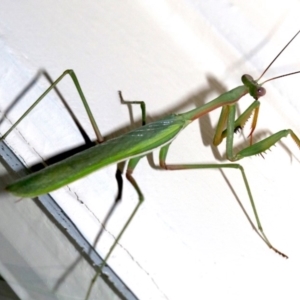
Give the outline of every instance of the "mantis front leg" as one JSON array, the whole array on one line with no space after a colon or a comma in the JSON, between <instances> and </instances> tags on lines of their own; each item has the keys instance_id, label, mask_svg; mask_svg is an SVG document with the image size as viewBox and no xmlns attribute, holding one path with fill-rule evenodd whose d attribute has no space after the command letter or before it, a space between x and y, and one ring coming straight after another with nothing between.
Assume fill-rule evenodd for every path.
<instances>
[{"instance_id":1,"label":"mantis front leg","mask_svg":"<svg viewBox=\"0 0 300 300\"><path fill-rule=\"evenodd\" d=\"M256 155L264 152L274 145L284 137L290 135L297 145L300 147L300 140L296 134L290 129L282 130L262 140L247 147L240 151L235 154L233 152L233 144L234 126L235 122L234 122L236 106L232 105L228 107L227 132L226 131L227 136L226 145L226 153L228 160L233 161L231 162L237 161L245 157ZM250 134L252 134L254 130L253 128ZM256 118L257 120L257 115Z\"/></svg>"},{"instance_id":2,"label":"mantis front leg","mask_svg":"<svg viewBox=\"0 0 300 300\"><path fill-rule=\"evenodd\" d=\"M253 116L251 126L251 130L248 136L250 139L250 145L254 144L253 143L252 137L256 127L258 118L260 103L260 102L256 100L234 121L233 131L234 133L238 131L243 128L245 124L251 116L253 113ZM229 106L224 106L222 109L218 124L217 125L216 132L213 141L214 146L218 146L223 140L225 138L228 136L228 131L227 129L223 130L228 118L229 108ZM231 123L232 125L232 121L231 119Z\"/></svg>"}]
</instances>

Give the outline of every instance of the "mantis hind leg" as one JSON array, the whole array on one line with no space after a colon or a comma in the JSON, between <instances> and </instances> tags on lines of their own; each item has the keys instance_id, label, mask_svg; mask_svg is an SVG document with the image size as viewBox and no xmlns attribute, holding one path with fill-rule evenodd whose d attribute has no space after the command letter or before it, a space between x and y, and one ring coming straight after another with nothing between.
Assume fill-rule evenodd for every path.
<instances>
[{"instance_id":1,"label":"mantis hind leg","mask_svg":"<svg viewBox=\"0 0 300 300\"><path fill-rule=\"evenodd\" d=\"M263 230L258 214L249 184L245 172L243 168L240 164L232 163L233 164L228 163L220 164L192 164L172 165L166 164L166 158L170 144L169 144L161 148L160 153L160 165L163 169L170 170L176 170L199 169L238 169L240 172L249 198L256 221L257 227L254 224L240 201L239 203L249 222L254 230L269 248L273 249L277 253L283 257L288 258L285 254L275 248L269 241Z\"/></svg>"},{"instance_id":2,"label":"mantis hind leg","mask_svg":"<svg viewBox=\"0 0 300 300\"><path fill-rule=\"evenodd\" d=\"M105 266L107 261L124 233L134 217L140 206L144 200L144 197L137 183L132 174L136 166L140 160L144 156L139 156L141 157L136 157L129 160L126 173L126 178L132 185L136 191L138 195L138 202L134 209L121 230L116 238L109 251L105 257L101 265L92 279L88 290L85 299L88 299L92 290L94 284L98 277L102 272L102 271ZM124 163L119 163L117 167L116 176L115 174L118 185L118 193L115 202L116 205L122 198L123 182L122 176L124 167ZM142 113L142 125L146 125L146 106L144 101L128 101L124 100L123 96L121 91L119 91L119 96L122 104L136 104L140 105Z\"/></svg>"},{"instance_id":3,"label":"mantis hind leg","mask_svg":"<svg viewBox=\"0 0 300 300\"><path fill-rule=\"evenodd\" d=\"M122 162L117 165L117 170L115 176L117 181L118 187L118 193L115 201L118 202L122 199L123 183L123 181L122 176L125 164L126 163ZM118 91L121 103L124 104L130 105L135 104L140 105L142 116L142 125L143 127L146 123L146 105L144 101L140 101L136 100L132 101L124 100L123 96L121 91ZM130 116L131 114L131 109L130 111Z\"/></svg>"},{"instance_id":4,"label":"mantis hind leg","mask_svg":"<svg viewBox=\"0 0 300 300\"><path fill-rule=\"evenodd\" d=\"M72 70L65 70L62 75L58 77L42 95L27 109L24 113L7 132L2 136L1 140L5 139L14 128L29 114L48 93L52 90L56 90L56 87L61 80L68 74L71 78L75 86L84 106L86 111L88 115L98 140L99 143L103 142L103 138L97 125L92 113L90 109L87 101L84 95L76 75L74 71ZM53 82L52 81L48 74L44 73L47 79L51 82ZM68 107L67 108L69 111Z\"/></svg>"},{"instance_id":5,"label":"mantis hind leg","mask_svg":"<svg viewBox=\"0 0 300 300\"><path fill-rule=\"evenodd\" d=\"M91 282L85 298L87 300L89 297L94 284L98 277L102 272L102 270L106 264L107 261L124 233L134 217L140 206L143 202L144 201L144 197L136 181L132 175L134 169L140 160L143 156L139 157L137 157L129 160L128 167L126 173L126 177L132 185L136 191L138 195L138 202L128 219L116 238L105 258L93 278Z\"/></svg>"},{"instance_id":6,"label":"mantis hind leg","mask_svg":"<svg viewBox=\"0 0 300 300\"><path fill-rule=\"evenodd\" d=\"M144 101L137 100L133 101L124 100L123 96L121 91L117 92L119 93L120 100L122 104L127 104L131 105L132 104L136 104L140 105L141 110L142 114L142 125L143 127L146 123L146 105Z\"/></svg>"}]
</instances>

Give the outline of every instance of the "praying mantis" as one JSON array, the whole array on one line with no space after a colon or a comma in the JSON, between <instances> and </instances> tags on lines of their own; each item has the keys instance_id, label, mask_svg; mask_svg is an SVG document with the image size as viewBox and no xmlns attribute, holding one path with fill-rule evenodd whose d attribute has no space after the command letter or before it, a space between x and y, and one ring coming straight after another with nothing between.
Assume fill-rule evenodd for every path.
<instances>
[{"instance_id":1,"label":"praying mantis","mask_svg":"<svg viewBox=\"0 0 300 300\"><path fill-rule=\"evenodd\" d=\"M252 137L256 128L260 105L259 98L265 95L266 91L263 86L266 82L294 74L300 73L299 71L275 77L258 83L277 58L296 37L300 30L295 35L273 60L257 80L248 75L242 75L242 85L237 87L221 95L210 102L185 113L171 115L157 121L147 124L144 103L135 101L131 102L142 106L144 126L116 138L104 142L79 83L76 75L73 70L66 70L36 101L2 137L3 141L10 133L27 115L65 76L69 75L73 81L96 133L99 144L93 147L37 172L20 179L6 187L6 190L19 197L35 197L53 191L106 166L124 161L128 161L126 176L138 195L138 202L136 206L105 257L103 264L96 273L87 292L86 299L88 299L94 282L100 273L102 268L106 262L144 200L143 194L137 182L133 176L133 172L140 159L157 148L161 148L159 158L161 168L167 170L204 169L238 169L242 177L255 217L258 229L257 233L268 247L283 257L288 258L285 254L273 246L264 232L256 209L250 186L243 167L235 162L244 158L263 153L283 138L289 135L300 148L300 141L297 135L290 129L280 131L258 142L253 143ZM208 164L194 164L172 165L166 163L169 147L178 134L193 121L218 108L222 109L213 140L213 144L217 146L226 138L226 158L233 163ZM234 134L237 130L242 128L253 113L250 135L250 146L244 148L236 153L233 152ZM254 99L253 103L236 119L236 104L245 94L250 94Z\"/></svg>"}]
</instances>

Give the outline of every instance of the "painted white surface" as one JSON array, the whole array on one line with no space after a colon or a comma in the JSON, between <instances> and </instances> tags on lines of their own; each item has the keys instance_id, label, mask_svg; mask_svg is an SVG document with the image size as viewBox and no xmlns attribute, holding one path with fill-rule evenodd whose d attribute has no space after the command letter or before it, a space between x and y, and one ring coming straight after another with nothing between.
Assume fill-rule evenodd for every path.
<instances>
[{"instance_id":1,"label":"painted white surface","mask_svg":"<svg viewBox=\"0 0 300 300\"><path fill-rule=\"evenodd\" d=\"M74 68L104 136L127 129L130 122L127 108L119 103L117 91L121 89L128 100L143 99L147 104L149 120L173 112L185 111L210 100L226 90L240 84L240 76L247 72L257 77L286 42L299 28L298 16L299 4L295 1L274 2L268 1L251 2L227 1L147 1L71 1L57 1L2 2L0 13L1 72L0 76L1 110L21 91L40 68L45 68L55 79L67 68ZM274 298L299 299L297 275L300 261L298 181L299 169L299 150L290 139L285 139L264 157L247 158L241 162L247 173L266 234L275 246L291 257L286 261L268 249L253 232L235 200L235 196L219 171L197 171L165 172L151 169L144 158L134 172L146 200L109 262L140 299L208 299L229 298L233 299ZM106 213L116 194L115 166L100 171L53 194L91 242L99 229L99 221ZM13 148L20 150L22 159L32 163L36 151L43 158L59 148L58 141L71 147L80 141L74 134L75 130L60 104L54 104L54 95L45 106L44 115L41 108L18 130L33 150L23 149L15 134L9 141ZM292 128L300 135L298 89L299 75L267 84L268 94L262 101L257 133L261 137L285 128ZM210 147L219 111L209 115L192 125L170 147L169 162L218 162L224 153L224 145L217 150ZM122 202L109 224L108 232L99 243L99 252L104 255L123 224L138 199L131 186L126 182ZM299 41L295 41L266 77L300 69ZM70 80L66 80L59 86L91 135L89 124ZM250 206L238 172L226 171L225 176L250 213ZM25 98L32 101L48 86L42 81ZM28 105L25 100L10 113L9 119L13 122ZM140 111L135 108L135 120L139 121ZM242 108L251 102L244 100ZM243 142L243 135L236 144ZM76 194L80 199L84 204L76 200Z\"/></svg>"}]
</instances>

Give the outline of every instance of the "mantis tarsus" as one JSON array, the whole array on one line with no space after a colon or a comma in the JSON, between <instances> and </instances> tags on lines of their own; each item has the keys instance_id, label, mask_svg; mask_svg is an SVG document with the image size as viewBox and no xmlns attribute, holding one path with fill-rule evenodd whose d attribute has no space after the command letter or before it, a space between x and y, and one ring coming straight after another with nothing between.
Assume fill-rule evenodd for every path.
<instances>
[{"instance_id":1,"label":"mantis tarsus","mask_svg":"<svg viewBox=\"0 0 300 300\"><path fill-rule=\"evenodd\" d=\"M261 83L258 82L274 62L299 33L299 30L272 61L259 78L255 80L249 75L242 75L242 85L237 87L225 93L206 104L185 113L173 114L152 123L145 124L145 107L143 102L131 101L142 105L143 126L119 137L104 142L81 88L78 80L73 70L66 70L35 102L2 137L3 140L37 104L68 74L72 79L81 99L96 133L99 144L93 147L37 172L20 179L6 187L8 191L20 197L33 197L53 191L108 165L128 161L126 176L129 181L137 192L139 201L111 247L104 260L103 264L96 273L87 292L86 299L88 299L94 282L97 278L106 262L143 201L144 197L136 181L133 176L133 172L140 159L156 148L160 148L159 163L161 168L167 170L200 169L220 169L231 168L240 170L255 217L258 231L255 227L256 232L268 247L272 249L277 253L286 258L288 257L272 245L263 231L244 169L240 164L234 163L208 164L194 164L172 165L166 163L167 153L172 142L183 129L193 121L210 112L220 107L222 108L213 142L216 147L226 138L226 156L229 161L234 162L246 157L261 154L275 144L284 137L290 135L300 148L300 140L291 129L282 130L254 144L252 138L257 122L260 103L257 99L265 95L266 91L262 86L269 81L293 74L300 73L299 71L271 78ZM236 130L241 129L252 114L254 114L251 125L250 140L250 145L235 154L233 151L233 137ZM254 98L253 103L235 120L237 102L248 93Z\"/></svg>"}]
</instances>

